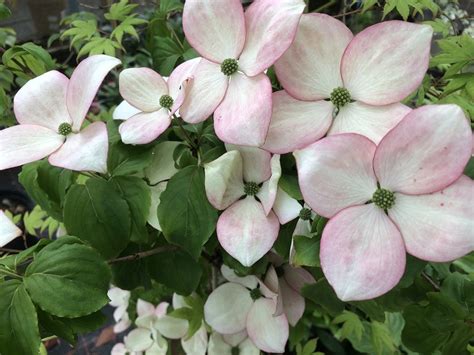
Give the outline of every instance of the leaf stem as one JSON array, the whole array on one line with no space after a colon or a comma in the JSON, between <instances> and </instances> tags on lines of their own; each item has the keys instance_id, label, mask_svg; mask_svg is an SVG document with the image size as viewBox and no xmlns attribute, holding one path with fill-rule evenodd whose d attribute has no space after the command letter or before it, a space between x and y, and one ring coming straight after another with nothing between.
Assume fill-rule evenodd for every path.
<instances>
[{"instance_id":1,"label":"leaf stem","mask_svg":"<svg viewBox=\"0 0 474 355\"><path fill-rule=\"evenodd\" d=\"M199 146L198 146L194 143L192 139L184 127L180 119L174 114L173 113L173 118L176 123L177 121L178 126L182 132L186 139L186 140L191 147L197 151L199 150Z\"/></svg>"},{"instance_id":2,"label":"leaf stem","mask_svg":"<svg viewBox=\"0 0 474 355\"><path fill-rule=\"evenodd\" d=\"M2 274L9 276L13 278L20 279L22 279L23 278L19 275L15 273L5 269L1 268L0 269L0 273L4 273Z\"/></svg>"},{"instance_id":3,"label":"leaf stem","mask_svg":"<svg viewBox=\"0 0 474 355\"><path fill-rule=\"evenodd\" d=\"M167 251L175 250L177 248L173 246L168 245L170 246L164 246L149 250L141 252L139 252L129 255L112 259L107 262L110 264L114 264L120 262L132 261L151 256L162 252Z\"/></svg>"},{"instance_id":4,"label":"leaf stem","mask_svg":"<svg viewBox=\"0 0 474 355\"><path fill-rule=\"evenodd\" d=\"M421 273L422 277L426 279L433 287L436 291L440 291L440 286L428 275L423 271Z\"/></svg>"}]
</instances>

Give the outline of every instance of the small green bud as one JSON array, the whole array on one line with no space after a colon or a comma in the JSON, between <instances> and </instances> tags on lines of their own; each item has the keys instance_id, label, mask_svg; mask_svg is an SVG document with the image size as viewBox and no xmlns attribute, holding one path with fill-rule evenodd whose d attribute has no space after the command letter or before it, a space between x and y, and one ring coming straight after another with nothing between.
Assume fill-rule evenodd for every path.
<instances>
[{"instance_id":1,"label":"small green bud","mask_svg":"<svg viewBox=\"0 0 474 355\"><path fill-rule=\"evenodd\" d=\"M311 218L311 210L307 208L304 208L300 210L299 214L299 218L303 220L310 220Z\"/></svg>"},{"instance_id":2,"label":"small green bud","mask_svg":"<svg viewBox=\"0 0 474 355\"><path fill-rule=\"evenodd\" d=\"M228 58L223 61L221 65L221 70L224 75L230 76L237 72L238 68L238 63L236 59Z\"/></svg>"},{"instance_id":3,"label":"small green bud","mask_svg":"<svg viewBox=\"0 0 474 355\"><path fill-rule=\"evenodd\" d=\"M331 94L330 97L330 101L338 108L343 106L351 102L351 98L350 94L348 90L342 87L337 87L339 88L334 89Z\"/></svg>"},{"instance_id":4,"label":"small green bud","mask_svg":"<svg viewBox=\"0 0 474 355\"><path fill-rule=\"evenodd\" d=\"M386 189L380 188L373 193L372 200L373 201L375 205L382 209L386 210L392 208L395 203L395 197L394 193Z\"/></svg>"},{"instance_id":5,"label":"small green bud","mask_svg":"<svg viewBox=\"0 0 474 355\"><path fill-rule=\"evenodd\" d=\"M246 182L244 186L244 193L248 196L253 196L257 194L259 192L260 188L258 184L254 182Z\"/></svg>"},{"instance_id":6,"label":"small green bud","mask_svg":"<svg viewBox=\"0 0 474 355\"><path fill-rule=\"evenodd\" d=\"M171 96L167 95L162 95L160 98L159 102L160 106L167 109L171 109L171 108L173 105L174 101Z\"/></svg>"},{"instance_id":7,"label":"small green bud","mask_svg":"<svg viewBox=\"0 0 474 355\"><path fill-rule=\"evenodd\" d=\"M65 123L61 123L58 128L58 133L64 136L66 136L72 133L72 128L71 124L64 122Z\"/></svg>"},{"instance_id":8,"label":"small green bud","mask_svg":"<svg viewBox=\"0 0 474 355\"><path fill-rule=\"evenodd\" d=\"M252 299L252 300L256 301L258 299L262 297L262 294L259 288L256 288L250 291L250 295Z\"/></svg>"}]
</instances>

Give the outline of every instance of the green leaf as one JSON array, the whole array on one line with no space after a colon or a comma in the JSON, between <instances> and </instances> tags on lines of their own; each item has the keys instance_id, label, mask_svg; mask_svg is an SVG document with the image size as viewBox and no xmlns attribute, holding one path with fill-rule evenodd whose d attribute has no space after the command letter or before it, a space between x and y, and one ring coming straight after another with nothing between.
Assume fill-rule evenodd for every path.
<instances>
[{"instance_id":1,"label":"green leaf","mask_svg":"<svg viewBox=\"0 0 474 355\"><path fill-rule=\"evenodd\" d=\"M283 174L280 179L278 183L280 188L282 189L289 195L293 198L297 200L303 200L303 197L300 190L297 177L293 175L287 175Z\"/></svg>"},{"instance_id":2,"label":"green leaf","mask_svg":"<svg viewBox=\"0 0 474 355\"><path fill-rule=\"evenodd\" d=\"M218 215L216 210L211 206L207 199L204 184L204 172L201 167L193 166L188 166L174 175L169 181L165 190L160 197L160 203L158 209L158 218L165 238L171 243L182 247L196 259L199 257L202 247L208 240L215 230Z\"/></svg>"},{"instance_id":3,"label":"green leaf","mask_svg":"<svg viewBox=\"0 0 474 355\"><path fill-rule=\"evenodd\" d=\"M188 295L192 293L197 287L202 275L202 271L200 265L186 253L178 250L174 251L168 251L146 258L148 265L148 271L151 277L158 282L163 284L179 294Z\"/></svg>"},{"instance_id":4,"label":"green leaf","mask_svg":"<svg viewBox=\"0 0 474 355\"><path fill-rule=\"evenodd\" d=\"M0 6L0 20L4 20L12 15L11 11L5 4L1 3Z\"/></svg>"},{"instance_id":5,"label":"green leaf","mask_svg":"<svg viewBox=\"0 0 474 355\"><path fill-rule=\"evenodd\" d=\"M116 186L122 197L128 204L131 214L132 227L131 230L131 241L146 243L149 239L146 224L151 202L150 190L147 184L140 178L132 176L118 176L111 179L111 180Z\"/></svg>"},{"instance_id":6,"label":"green leaf","mask_svg":"<svg viewBox=\"0 0 474 355\"><path fill-rule=\"evenodd\" d=\"M294 246L296 254L295 256L294 263L301 266L320 266L319 254L320 246L320 238L314 236L310 238L306 236L301 236L297 235L293 237Z\"/></svg>"},{"instance_id":7,"label":"green leaf","mask_svg":"<svg viewBox=\"0 0 474 355\"><path fill-rule=\"evenodd\" d=\"M108 318L100 311L99 311L83 317L73 318L63 318L54 316L45 312L38 308L38 316L40 325L42 329L51 335L55 335L65 340L72 345L75 345L77 341L77 335L80 333L90 332L102 327Z\"/></svg>"},{"instance_id":8,"label":"green leaf","mask_svg":"<svg viewBox=\"0 0 474 355\"><path fill-rule=\"evenodd\" d=\"M110 120L107 124L109 138L108 169L112 176L131 175L142 171L149 166L153 157L153 146L149 145L137 146L127 145L121 142L120 136L118 132L118 127L121 122Z\"/></svg>"},{"instance_id":9,"label":"green leaf","mask_svg":"<svg viewBox=\"0 0 474 355\"><path fill-rule=\"evenodd\" d=\"M344 309L344 303L338 299L336 294L326 279L322 278L314 284L306 285L302 288L302 294L303 296L320 305L332 315L334 316L340 314Z\"/></svg>"},{"instance_id":10,"label":"green leaf","mask_svg":"<svg viewBox=\"0 0 474 355\"><path fill-rule=\"evenodd\" d=\"M376 320L371 323L372 339L372 344L376 354L386 354L384 353L393 354L395 351L395 347L389 330L384 323L377 322Z\"/></svg>"},{"instance_id":11,"label":"green leaf","mask_svg":"<svg viewBox=\"0 0 474 355\"><path fill-rule=\"evenodd\" d=\"M139 38L138 34L134 26L136 26L147 23L147 21L142 19L136 18L134 15L126 17L111 33L111 38L115 38L120 44L124 34L128 34L137 39Z\"/></svg>"},{"instance_id":12,"label":"green leaf","mask_svg":"<svg viewBox=\"0 0 474 355\"><path fill-rule=\"evenodd\" d=\"M153 46L152 53L153 61L155 69L163 75L166 76L170 74L174 68L179 58L183 56L184 50L174 39L169 37L155 36L153 40Z\"/></svg>"},{"instance_id":13,"label":"green leaf","mask_svg":"<svg viewBox=\"0 0 474 355\"><path fill-rule=\"evenodd\" d=\"M37 313L33 304L23 284L17 280L10 280L0 284L0 352L4 355L33 354L38 354L41 343L38 327Z\"/></svg>"},{"instance_id":14,"label":"green leaf","mask_svg":"<svg viewBox=\"0 0 474 355\"><path fill-rule=\"evenodd\" d=\"M355 313L345 310L342 314L333 319L333 323L338 324L343 323L341 330L341 339L345 339L353 336L360 341L364 332L364 327L359 317Z\"/></svg>"},{"instance_id":15,"label":"green leaf","mask_svg":"<svg viewBox=\"0 0 474 355\"><path fill-rule=\"evenodd\" d=\"M467 347L468 349L469 342L472 342L474 335L474 328L473 328L467 324L459 324L459 326L451 335L449 339L443 348L442 355L463 354L468 354Z\"/></svg>"},{"instance_id":16,"label":"green leaf","mask_svg":"<svg viewBox=\"0 0 474 355\"><path fill-rule=\"evenodd\" d=\"M115 56L116 49L121 49L121 45L115 40L107 38L101 37L93 37L81 48L77 56L78 58L86 55L90 56L94 55L103 54L111 56Z\"/></svg>"},{"instance_id":17,"label":"green leaf","mask_svg":"<svg viewBox=\"0 0 474 355\"><path fill-rule=\"evenodd\" d=\"M382 307L373 300L368 300L364 301L354 301L350 303L355 306L365 313L365 314L373 320L381 322L385 322L385 315L383 307Z\"/></svg>"},{"instance_id":18,"label":"green leaf","mask_svg":"<svg viewBox=\"0 0 474 355\"><path fill-rule=\"evenodd\" d=\"M58 221L63 221L63 204L65 195L67 190L75 180L74 174L72 171L51 166L46 160L32 163L23 166L22 171L19 175L20 182L28 193L38 205L51 216Z\"/></svg>"},{"instance_id":19,"label":"green leaf","mask_svg":"<svg viewBox=\"0 0 474 355\"><path fill-rule=\"evenodd\" d=\"M69 234L76 236L92 245L95 248L106 258L116 257L123 250L130 240L131 224L131 215L128 204L120 195L116 189L114 183L98 178L91 178L86 181L85 185L76 185L72 186L66 196L64 207L64 221L66 229Z\"/></svg>"},{"instance_id":20,"label":"green leaf","mask_svg":"<svg viewBox=\"0 0 474 355\"><path fill-rule=\"evenodd\" d=\"M24 280L25 285L33 300L45 311L59 317L80 317L88 315L100 309L108 303L107 293L111 277L110 270L107 264L95 250L83 244L78 238L65 236L53 242L41 250L26 270Z\"/></svg>"},{"instance_id":21,"label":"green leaf","mask_svg":"<svg viewBox=\"0 0 474 355\"><path fill-rule=\"evenodd\" d=\"M408 306L404 313L406 324L402 334L402 339L404 344L413 351L424 353L432 353L440 347L444 343L448 340L449 334L439 330L432 326L428 325L424 318L430 314L423 307L417 306Z\"/></svg>"},{"instance_id":22,"label":"green leaf","mask_svg":"<svg viewBox=\"0 0 474 355\"><path fill-rule=\"evenodd\" d=\"M77 20L72 22L71 25L72 27L67 30L61 35L61 39L68 37L70 37L70 48L77 44L82 47L85 43L85 42L90 40L94 37L99 36L96 19L90 19L88 20Z\"/></svg>"},{"instance_id":23,"label":"green leaf","mask_svg":"<svg viewBox=\"0 0 474 355\"><path fill-rule=\"evenodd\" d=\"M204 313L204 303L202 299L199 295L196 294L185 298L187 306L180 308L174 310L167 315L177 318L184 319L188 320L189 324L188 330L186 335L183 339L187 340L191 338L199 329L203 323Z\"/></svg>"},{"instance_id":24,"label":"green leaf","mask_svg":"<svg viewBox=\"0 0 474 355\"><path fill-rule=\"evenodd\" d=\"M180 0L161 0L159 3L159 11L165 14L169 14L169 13L177 11L181 11L183 9L183 5Z\"/></svg>"},{"instance_id":25,"label":"green leaf","mask_svg":"<svg viewBox=\"0 0 474 355\"><path fill-rule=\"evenodd\" d=\"M115 3L110 7L108 12L104 15L105 18L110 21L110 20L123 21L126 17L130 15L133 10L139 5L137 4L129 4L129 0L120 0L119 2Z\"/></svg>"}]
</instances>

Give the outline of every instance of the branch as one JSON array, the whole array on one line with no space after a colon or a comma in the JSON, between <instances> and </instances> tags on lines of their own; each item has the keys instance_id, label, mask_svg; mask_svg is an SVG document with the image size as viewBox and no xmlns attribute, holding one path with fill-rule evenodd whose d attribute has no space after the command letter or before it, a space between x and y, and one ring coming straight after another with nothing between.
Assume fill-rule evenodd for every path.
<instances>
[{"instance_id":1,"label":"branch","mask_svg":"<svg viewBox=\"0 0 474 355\"><path fill-rule=\"evenodd\" d=\"M440 291L440 286L428 275L423 271L424 272L421 272L422 277L426 279L433 287L436 291Z\"/></svg>"},{"instance_id":2,"label":"branch","mask_svg":"<svg viewBox=\"0 0 474 355\"><path fill-rule=\"evenodd\" d=\"M173 246L163 246L161 247L157 247L157 248L142 252L137 252L137 253L109 260L107 263L112 264L120 262L132 261L151 256L162 252L167 251L175 250L177 248Z\"/></svg>"},{"instance_id":3,"label":"branch","mask_svg":"<svg viewBox=\"0 0 474 355\"><path fill-rule=\"evenodd\" d=\"M349 15L361 12L362 10L362 8L361 8L347 12L336 15L333 15L334 18L345 17L347 15Z\"/></svg>"},{"instance_id":4,"label":"branch","mask_svg":"<svg viewBox=\"0 0 474 355\"><path fill-rule=\"evenodd\" d=\"M22 250L15 249L5 248L0 248L0 252L15 253L20 253Z\"/></svg>"}]
</instances>

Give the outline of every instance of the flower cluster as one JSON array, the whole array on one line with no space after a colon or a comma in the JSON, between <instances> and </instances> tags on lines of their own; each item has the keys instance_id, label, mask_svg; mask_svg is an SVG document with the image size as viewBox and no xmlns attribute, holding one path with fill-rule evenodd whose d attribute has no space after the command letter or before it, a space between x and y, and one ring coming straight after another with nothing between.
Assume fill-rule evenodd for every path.
<instances>
[{"instance_id":1,"label":"flower cluster","mask_svg":"<svg viewBox=\"0 0 474 355\"><path fill-rule=\"evenodd\" d=\"M188 0L184 4L183 27L187 39L200 56L180 64L167 79L149 68L127 68L120 73L119 88L124 101L115 109L114 118L122 120L119 130L122 143L138 145L153 142L168 129L174 118L192 125L213 117L215 134L225 145L226 153L204 165L206 194L210 203L221 212L215 229L221 248L248 268L272 250L282 225L299 217L295 235L309 234L314 213L329 219L321 238L320 259L324 275L342 301L363 300L378 297L393 288L404 274L406 252L426 261L443 262L456 259L474 250L474 182L461 174L472 153L472 133L463 111L455 105L431 105L413 109L402 103L421 83L428 67L432 34L430 26L396 21L381 22L354 35L342 22L323 14L302 14L306 4L301 0L256 0L244 11L240 1ZM55 70L29 81L15 96L15 113L20 125L0 131L0 170L48 157L52 165L79 171L107 172L108 136L104 122L82 123L105 75L120 63L117 59L99 54L82 61L69 79ZM288 324L295 325L304 312L304 300L300 294L302 285L315 281L305 270L276 261L267 271L263 281L255 276L239 277L224 265L222 272L227 281L212 292L204 305L204 319L213 330L208 342L205 324L195 340L211 353L227 353L234 347L283 353L288 336ZM190 345L184 320L168 334L167 304L154 305L139 301L137 327L114 352L166 352L167 345L163 338L182 338L183 348ZM172 155L178 143L161 141L155 148L155 159L160 159L164 169L144 172L153 187L151 210L155 212L168 179L177 172ZM294 154L304 206L278 186L282 174L281 155ZM131 324L123 310L129 298L110 294L117 307L115 317L122 332ZM18 232L0 213L0 243L11 240ZM282 90L274 92L266 70L273 66ZM160 220L151 212L147 222L160 230ZM173 300L173 309L187 307L177 296ZM291 248L290 264L295 253Z\"/></svg>"},{"instance_id":2,"label":"flower cluster","mask_svg":"<svg viewBox=\"0 0 474 355\"><path fill-rule=\"evenodd\" d=\"M305 308L305 300L300 294L302 286L306 285L316 282L309 272L301 268L294 268L284 263L274 255L274 266L270 266L263 281L252 275L240 277L224 264L221 269L225 281L211 293L204 306L204 318L200 326L189 336L189 321L175 314L186 308L190 310L191 306L183 296L173 294L172 301L173 311L169 312L168 302L161 302L156 306L141 299L137 301L137 317L135 321L136 328L130 331L124 338L124 342L116 344L112 351L112 355L139 354L166 354L168 347L167 339L181 339L181 344L186 354L195 355L231 353L232 348L238 348L241 353L257 354L261 351L283 353L288 339L290 325L294 326L302 316ZM123 326L123 319L129 319L127 313L129 292L114 287L109 292L109 296L112 300L111 305L117 307L114 313L117 323L113 329L117 333L126 330ZM205 323L212 327L210 336L208 336L209 327ZM116 314L120 314L122 320L117 319ZM188 296L195 299L197 296Z\"/></svg>"}]
</instances>

